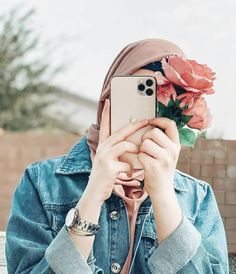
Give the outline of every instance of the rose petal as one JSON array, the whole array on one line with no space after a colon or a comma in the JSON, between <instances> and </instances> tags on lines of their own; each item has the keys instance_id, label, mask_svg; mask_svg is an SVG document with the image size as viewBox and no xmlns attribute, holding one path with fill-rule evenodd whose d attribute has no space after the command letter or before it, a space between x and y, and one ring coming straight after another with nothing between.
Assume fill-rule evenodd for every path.
<instances>
[{"instance_id":1,"label":"rose petal","mask_svg":"<svg viewBox=\"0 0 236 274\"><path fill-rule=\"evenodd\" d=\"M177 96L176 91L173 85L173 84L170 83L170 84L158 87L157 96L157 100L166 106L167 106L169 102L171 99L175 100Z\"/></svg>"},{"instance_id":2,"label":"rose petal","mask_svg":"<svg viewBox=\"0 0 236 274\"><path fill-rule=\"evenodd\" d=\"M186 72L193 73L194 71L192 66L189 62L188 64L188 60L186 60L183 58L179 56L171 56L169 57L168 58L168 64L181 75L181 74Z\"/></svg>"},{"instance_id":3,"label":"rose petal","mask_svg":"<svg viewBox=\"0 0 236 274\"><path fill-rule=\"evenodd\" d=\"M164 71L165 75L165 77L175 84L180 86L187 85L187 84L173 68L164 60L162 63L162 67Z\"/></svg>"},{"instance_id":4,"label":"rose petal","mask_svg":"<svg viewBox=\"0 0 236 274\"><path fill-rule=\"evenodd\" d=\"M204 77L199 76L195 74L191 74L187 72L181 75L183 78L186 83L187 81L187 86L189 86L200 90L212 87L213 85L212 81Z\"/></svg>"},{"instance_id":5,"label":"rose petal","mask_svg":"<svg viewBox=\"0 0 236 274\"><path fill-rule=\"evenodd\" d=\"M187 125L192 128L198 129L202 129L209 128L211 125L212 121L212 117L208 110L206 114L204 116L196 115L191 118Z\"/></svg>"},{"instance_id":6,"label":"rose petal","mask_svg":"<svg viewBox=\"0 0 236 274\"><path fill-rule=\"evenodd\" d=\"M205 94L214 94L215 92L215 90L211 89L206 89L205 92Z\"/></svg>"},{"instance_id":7,"label":"rose petal","mask_svg":"<svg viewBox=\"0 0 236 274\"><path fill-rule=\"evenodd\" d=\"M180 102L179 107L182 108L186 107L191 108L192 108L196 100L200 97L201 93L199 92L187 92L182 94L178 96L177 95L177 99L181 101Z\"/></svg>"},{"instance_id":8,"label":"rose petal","mask_svg":"<svg viewBox=\"0 0 236 274\"><path fill-rule=\"evenodd\" d=\"M215 72L213 72L211 68L210 68L205 64L200 64L198 63L194 60L188 60L188 61L192 66L194 70L194 73L200 76L202 76L207 78L211 80L215 80Z\"/></svg>"},{"instance_id":9,"label":"rose petal","mask_svg":"<svg viewBox=\"0 0 236 274\"><path fill-rule=\"evenodd\" d=\"M192 108L185 110L183 112L184 115L203 115L207 108L207 103L204 97L200 97L196 99Z\"/></svg>"},{"instance_id":10,"label":"rose petal","mask_svg":"<svg viewBox=\"0 0 236 274\"><path fill-rule=\"evenodd\" d=\"M213 81L215 78L215 74L207 65L198 63L194 60L189 60L184 58L180 56L174 56L168 56L162 59L162 65L166 78L177 85L184 88L188 91L195 92L199 92L203 93L210 94L214 93L213 86ZM168 61L167 63L166 58Z\"/></svg>"},{"instance_id":11,"label":"rose petal","mask_svg":"<svg viewBox=\"0 0 236 274\"><path fill-rule=\"evenodd\" d=\"M207 92L204 90L200 90L195 88L189 87L184 87L185 90L189 92L192 92L204 94Z\"/></svg>"}]
</instances>

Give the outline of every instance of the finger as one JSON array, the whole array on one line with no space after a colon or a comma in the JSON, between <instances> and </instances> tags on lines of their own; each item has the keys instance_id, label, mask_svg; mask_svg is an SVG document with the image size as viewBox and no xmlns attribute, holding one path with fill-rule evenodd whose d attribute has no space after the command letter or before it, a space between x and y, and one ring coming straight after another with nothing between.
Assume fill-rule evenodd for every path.
<instances>
[{"instance_id":1,"label":"finger","mask_svg":"<svg viewBox=\"0 0 236 274\"><path fill-rule=\"evenodd\" d=\"M148 122L148 121L146 118L145 120L139 121L133 124L132 123L121 128L116 131L110 136L109 143L112 146L122 141L130 135L137 131L139 129L145 126L147 126Z\"/></svg>"},{"instance_id":2,"label":"finger","mask_svg":"<svg viewBox=\"0 0 236 274\"><path fill-rule=\"evenodd\" d=\"M151 125L160 127L160 128L164 129L166 134L173 142L178 143L179 143L179 136L177 127L175 121L165 117L158 117L156 118L150 119L148 123Z\"/></svg>"},{"instance_id":3,"label":"finger","mask_svg":"<svg viewBox=\"0 0 236 274\"><path fill-rule=\"evenodd\" d=\"M125 141L123 141L115 145L111 148L111 154L112 154L117 158L123 154L123 153L127 152L134 153L138 153L139 151L139 149L137 145L131 142Z\"/></svg>"},{"instance_id":4,"label":"finger","mask_svg":"<svg viewBox=\"0 0 236 274\"><path fill-rule=\"evenodd\" d=\"M125 176L132 177L133 176L134 170L133 165L129 162L122 160L123 161L119 161L119 163L127 163L129 166L129 170L125 173L123 173L127 175ZM122 181L125 182L125 180ZM121 177L122 179L122 174Z\"/></svg>"},{"instance_id":5,"label":"finger","mask_svg":"<svg viewBox=\"0 0 236 274\"><path fill-rule=\"evenodd\" d=\"M156 127L146 132L141 138L142 143L145 139L150 139L157 144L163 148L167 148L174 144L173 143L172 140L170 140L168 136L161 130L158 128Z\"/></svg>"},{"instance_id":6,"label":"finger","mask_svg":"<svg viewBox=\"0 0 236 274\"><path fill-rule=\"evenodd\" d=\"M142 152L143 152L156 159L160 159L164 157L164 155L166 152L166 150L155 143L151 140L149 139L145 139L143 143L141 145L139 151Z\"/></svg>"},{"instance_id":7,"label":"finger","mask_svg":"<svg viewBox=\"0 0 236 274\"><path fill-rule=\"evenodd\" d=\"M152 169L152 168L156 163L156 159L155 159L152 157L151 157L145 153L143 152L139 152L141 153L137 154L137 156L142 165L146 168L144 169Z\"/></svg>"},{"instance_id":8,"label":"finger","mask_svg":"<svg viewBox=\"0 0 236 274\"><path fill-rule=\"evenodd\" d=\"M124 172L130 175L131 174L132 176L133 172L133 168L131 164L126 162L122 162L120 160L117 164L117 170L120 172Z\"/></svg>"},{"instance_id":9,"label":"finger","mask_svg":"<svg viewBox=\"0 0 236 274\"><path fill-rule=\"evenodd\" d=\"M110 135L110 100L106 98L102 113L100 125L99 136L99 143L103 143Z\"/></svg>"}]
</instances>

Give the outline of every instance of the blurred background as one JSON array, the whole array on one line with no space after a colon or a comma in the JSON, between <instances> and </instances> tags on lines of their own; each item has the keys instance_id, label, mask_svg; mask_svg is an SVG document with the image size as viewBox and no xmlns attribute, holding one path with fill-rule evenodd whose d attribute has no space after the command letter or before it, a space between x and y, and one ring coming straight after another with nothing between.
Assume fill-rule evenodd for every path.
<instances>
[{"instance_id":1,"label":"blurred background","mask_svg":"<svg viewBox=\"0 0 236 274\"><path fill-rule=\"evenodd\" d=\"M66 153L71 146L79 140L91 123L96 122L96 109L105 75L115 57L124 46L137 40L148 38L160 38L169 40L180 46L189 58L210 66L216 72L215 93L206 97L213 116L212 126L194 148L183 148L178 164L178 168L194 176L208 181L213 187L226 229L229 252L236 253L236 128L235 124L236 114L236 15L236 0L162 1L151 0L147 2L139 1L84 1L28 0L24 1L12 0L0 0L0 155L0 230L5 231L12 195L24 169L32 162Z\"/></svg>"},{"instance_id":2,"label":"blurred background","mask_svg":"<svg viewBox=\"0 0 236 274\"><path fill-rule=\"evenodd\" d=\"M86 127L95 120L96 103L99 97L105 75L118 52L126 45L137 40L147 38L163 38L174 42L182 48L188 57L209 65L216 73L215 94L207 97L209 105L213 115L213 125L206 134L210 138L236 139L236 129L234 125L236 114L236 81L235 77L236 71L236 19L235 15L236 1L230 0L186 1L149 1L148 5L142 2L122 0L118 2L108 1L62 1L30 0L26 1L8 0L0 0L2 17L8 18L10 24L4 26L3 20L1 26L2 33L1 42L1 55L5 54L4 63L2 59L1 66L5 72L4 77L5 81L11 81L11 87L17 85L17 89L26 90L34 93L34 104L37 96L44 99L43 104L52 99L54 103L47 110L47 119L50 114L50 120L24 121L35 128L53 124L53 128L62 126L63 121L70 119L70 130L77 132L80 128ZM7 114L1 114L1 119L7 119L8 126L1 122L2 128L15 128L20 126L9 125L9 117L4 118ZM31 106L27 104L24 111L28 113ZM27 17L26 15L32 8L35 12ZM78 109L78 100L83 100L83 104ZM15 9L14 16L10 10ZM56 95L56 101L52 98ZM41 111L38 105L37 111ZM21 129L27 129L26 125ZM9 68L7 72L4 68Z\"/></svg>"}]
</instances>

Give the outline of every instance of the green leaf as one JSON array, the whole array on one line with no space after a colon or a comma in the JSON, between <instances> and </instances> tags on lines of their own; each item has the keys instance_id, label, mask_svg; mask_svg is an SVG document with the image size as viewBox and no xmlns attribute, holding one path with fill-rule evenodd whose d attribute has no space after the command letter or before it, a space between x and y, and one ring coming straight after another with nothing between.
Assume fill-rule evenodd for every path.
<instances>
[{"instance_id":1,"label":"green leaf","mask_svg":"<svg viewBox=\"0 0 236 274\"><path fill-rule=\"evenodd\" d=\"M175 116L170 118L175 121L177 125L181 122L179 117Z\"/></svg>"},{"instance_id":2,"label":"green leaf","mask_svg":"<svg viewBox=\"0 0 236 274\"><path fill-rule=\"evenodd\" d=\"M177 95L178 96L184 93L186 93L186 90L184 88L177 85L174 85Z\"/></svg>"},{"instance_id":3,"label":"green leaf","mask_svg":"<svg viewBox=\"0 0 236 274\"><path fill-rule=\"evenodd\" d=\"M193 147L196 141L197 137L195 133L195 132L188 128L180 128L179 131L180 143L183 145L190 146L188 147Z\"/></svg>"},{"instance_id":4,"label":"green leaf","mask_svg":"<svg viewBox=\"0 0 236 274\"><path fill-rule=\"evenodd\" d=\"M172 99L170 99L168 103L168 107L174 106L175 105L175 101Z\"/></svg>"},{"instance_id":5,"label":"green leaf","mask_svg":"<svg viewBox=\"0 0 236 274\"><path fill-rule=\"evenodd\" d=\"M184 122L186 124L190 121L193 116L191 115L182 115L181 118L182 122Z\"/></svg>"},{"instance_id":6,"label":"green leaf","mask_svg":"<svg viewBox=\"0 0 236 274\"><path fill-rule=\"evenodd\" d=\"M158 115L156 116L163 117L164 117L167 111L167 107L163 104L160 102L158 102L158 107L157 111Z\"/></svg>"},{"instance_id":7,"label":"green leaf","mask_svg":"<svg viewBox=\"0 0 236 274\"><path fill-rule=\"evenodd\" d=\"M178 129L183 128L186 124L185 123L181 121L177 126L178 126Z\"/></svg>"},{"instance_id":8,"label":"green leaf","mask_svg":"<svg viewBox=\"0 0 236 274\"><path fill-rule=\"evenodd\" d=\"M178 107L181 101L182 100L176 99L175 102L176 107Z\"/></svg>"}]
</instances>

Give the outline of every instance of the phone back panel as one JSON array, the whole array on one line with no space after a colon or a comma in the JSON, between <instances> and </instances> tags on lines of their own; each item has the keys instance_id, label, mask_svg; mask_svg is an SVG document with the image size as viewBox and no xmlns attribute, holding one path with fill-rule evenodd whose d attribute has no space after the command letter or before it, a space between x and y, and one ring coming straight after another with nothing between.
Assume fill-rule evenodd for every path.
<instances>
[{"instance_id":1,"label":"phone back panel","mask_svg":"<svg viewBox=\"0 0 236 274\"><path fill-rule=\"evenodd\" d=\"M111 107L111 115L110 124L111 134L130 123L141 120L146 119L150 119L156 117L156 80L154 77L145 75L146 76L135 75L130 76L113 76L111 82L111 93L110 97ZM129 136L125 139L138 145L140 145L142 136L153 127L149 125L145 127L140 129L133 134ZM134 168L143 168L137 158L136 154L128 153L124 153L119 159L126 162L130 162ZM146 86L145 84L148 79L153 80L153 84L151 87ZM149 96L146 94L146 90L149 88L153 89L153 94ZM142 93L138 88L138 85L144 84L145 89Z\"/></svg>"}]
</instances>

